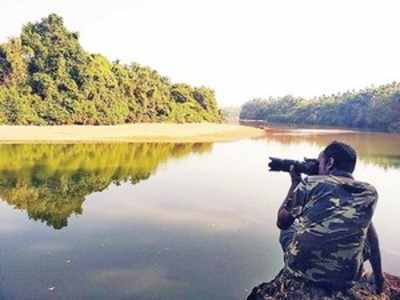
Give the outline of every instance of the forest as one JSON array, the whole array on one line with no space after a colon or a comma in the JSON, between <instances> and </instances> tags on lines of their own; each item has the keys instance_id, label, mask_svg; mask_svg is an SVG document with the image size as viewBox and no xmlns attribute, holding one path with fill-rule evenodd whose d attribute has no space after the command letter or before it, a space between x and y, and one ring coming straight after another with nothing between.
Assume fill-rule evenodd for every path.
<instances>
[{"instance_id":1,"label":"forest","mask_svg":"<svg viewBox=\"0 0 400 300\"><path fill-rule=\"evenodd\" d=\"M350 91L343 93L328 95L324 95L310 99L288 95L283 97L272 97L265 99L260 98L251 100L243 105L240 112L240 120L257 120L276 123L318 125L355 128L389 132L400 132L400 83L394 82L389 84L368 88L358 91Z\"/></svg>"},{"instance_id":2,"label":"forest","mask_svg":"<svg viewBox=\"0 0 400 300\"><path fill-rule=\"evenodd\" d=\"M174 83L151 68L134 63L127 65L117 61L111 62L101 54L92 54L85 51L79 43L79 34L66 29L62 18L54 13L38 22L25 24L20 36L9 39L6 43L0 44L0 124L37 125L56 125L67 124L90 125L105 125L142 122L220 122L223 118L216 101L214 91L206 87L193 87L184 83Z\"/></svg>"}]
</instances>

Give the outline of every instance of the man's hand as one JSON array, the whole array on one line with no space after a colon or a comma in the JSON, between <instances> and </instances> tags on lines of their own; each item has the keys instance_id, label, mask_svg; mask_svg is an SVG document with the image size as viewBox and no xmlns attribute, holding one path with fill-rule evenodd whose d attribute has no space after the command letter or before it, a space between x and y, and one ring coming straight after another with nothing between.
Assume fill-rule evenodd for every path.
<instances>
[{"instance_id":1,"label":"man's hand","mask_svg":"<svg viewBox=\"0 0 400 300\"><path fill-rule=\"evenodd\" d=\"M283 208L278 211L277 223L276 223L279 229L284 230L288 229L288 228L293 224L294 220L293 216L284 208Z\"/></svg>"},{"instance_id":2,"label":"man's hand","mask_svg":"<svg viewBox=\"0 0 400 300\"><path fill-rule=\"evenodd\" d=\"M380 274L375 274L375 278L376 290L377 294L379 294L383 293L384 288L385 284L385 278L383 274L382 273Z\"/></svg>"},{"instance_id":3,"label":"man's hand","mask_svg":"<svg viewBox=\"0 0 400 300\"><path fill-rule=\"evenodd\" d=\"M290 174L292 186L296 186L300 183L301 179L301 175L295 171L295 169L294 165L291 165L290 167L290 171L289 175Z\"/></svg>"}]
</instances>

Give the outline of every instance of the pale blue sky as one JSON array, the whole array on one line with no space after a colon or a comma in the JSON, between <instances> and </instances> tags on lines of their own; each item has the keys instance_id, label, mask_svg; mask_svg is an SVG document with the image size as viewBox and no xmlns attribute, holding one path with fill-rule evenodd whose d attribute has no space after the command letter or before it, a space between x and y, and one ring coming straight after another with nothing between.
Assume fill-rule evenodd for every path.
<instances>
[{"instance_id":1,"label":"pale blue sky","mask_svg":"<svg viewBox=\"0 0 400 300\"><path fill-rule=\"evenodd\" d=\"M23 24L29 21L36 21L52 12L60 13L69 29L80 32L81 42L86 50L104 54L112 60L119 58L124 62L135 61L152 67L176 81L209 86L216 91L220 106L239 105L253 97L280 96L288 93L300 96L310 96L385 83L400 79L400 47L398 14L400 6L400 1L379 0L375 1L361 0L276 0L272 1L264 0L228 1L206 0L197 1L185 0L115 0L111 1L69 0L2 0L0 14L0 42L6 41L8 37L18 35Z\"/></svg>"}]
</instances>

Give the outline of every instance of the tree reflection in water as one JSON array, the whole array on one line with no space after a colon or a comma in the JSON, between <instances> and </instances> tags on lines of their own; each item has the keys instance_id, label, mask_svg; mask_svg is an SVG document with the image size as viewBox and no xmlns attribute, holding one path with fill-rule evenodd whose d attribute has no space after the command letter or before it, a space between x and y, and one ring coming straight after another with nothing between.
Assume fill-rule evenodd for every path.
<instances>
[{"instance_id":1,"label":"tree reflection in water","mask_svg":"<svg viewBox=\"0 0 400 300\"><path fill-rule=\"evenodd\" d=\"M293 129L284 127L267 130L265 137L263 137L267 143L275 142L281 145L289 145L297 146L301 144L314 145L323 148L331 142L335 140L344 142L353 146L357 152L358 156L361 161L381 167L385 169L396 168L400 168L400 157L399 153L400 145L400 135L368 132L330 129Z\"/></svg>"},{"instance_id":2,"label":"tree reflection in water","mask_svg":"<svg viewBox=\"0 0 400 300\"><path fill-rule=\"evenodd\" d=\"M206 153L212 149L212 144L208 143L182 144L151 144L106 144L38 145L34 144L24 145L0 145L0 198L17 209L26 210L30 218L44 222L55 229L60 229L68 225L68 218L73 214L81 214L83 202L87 196L93 193L102 191L112 184L119 184L123 182L128 182L135 184L142 180L146 180L156 171L158 166L169 159L183 157L193 153Z\"/></svg>"}]
</instances>

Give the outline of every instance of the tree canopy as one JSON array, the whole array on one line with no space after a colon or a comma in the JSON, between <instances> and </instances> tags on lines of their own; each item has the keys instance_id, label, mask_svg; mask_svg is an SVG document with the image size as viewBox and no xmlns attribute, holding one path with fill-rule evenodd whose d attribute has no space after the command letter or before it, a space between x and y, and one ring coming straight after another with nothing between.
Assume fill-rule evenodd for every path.
<instances>
[{"instance_id":1,"label":"tree canopy","mask_svg":"<svg viewBox=\"0 0 400 300\"><path fill-rule=\"evenodd\" d=\"M219 122L223 119L218 107L213 90L205 87L195 87L182 83L174 83L151 68L134 63L127 65L118 61L112 62L102 55L88 53L80 46L78 33L68 31L65 27L62 18L54 13L38 22L25 25L20 36L0 45L0 124L26 124L43 125L74 124L103 125L139 122L199 122L204 121Z\"/></svg>"},{"instance_id":2,"label":"tree canopy","mask_svg":"<svg viewBox=\"0 0 400 300\"><path fill-rule=\"evenodd\" d=\"M275 98L261 99L255 99L248 102L242 106L240 114L240 119L253 120L261 120L270 122L335 126L361 128L383 131L394 132L400 132L400 83L394 81L393 83L376 87L367 88L359 91L350 91L343 93L329 95L325 95L311 99L307 99L299 97L287 96Z\"/></svg>"}]
</instances>

